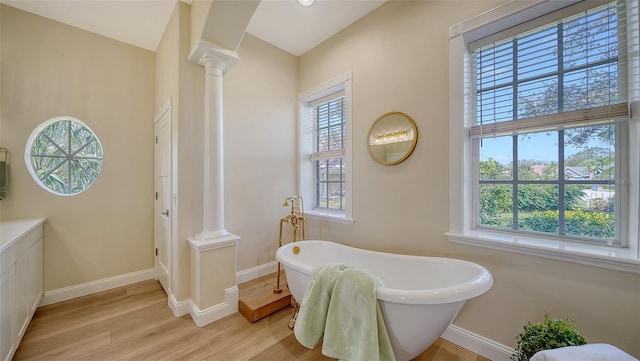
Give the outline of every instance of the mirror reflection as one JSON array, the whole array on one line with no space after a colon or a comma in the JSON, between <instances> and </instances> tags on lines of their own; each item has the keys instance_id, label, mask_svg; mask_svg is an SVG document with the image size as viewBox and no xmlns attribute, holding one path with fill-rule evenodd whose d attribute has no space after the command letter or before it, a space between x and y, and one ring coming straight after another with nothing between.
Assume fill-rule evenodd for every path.
<instances>
[{"instance_id":1,"label":"mirror reflection","mask_svg":"<svg viewBox=\"0 0 640 361\"><path fill-rule=\"evenodd\" d=\"M401 162L408 158L413 151L417 143L418 135L416 124L411 117L404 113L395 111L386 113L377 118L369 130L368 139L368 147L369 153L374 160L379 163L385 165L393 165Z\"/></svg>"}]
</instances>

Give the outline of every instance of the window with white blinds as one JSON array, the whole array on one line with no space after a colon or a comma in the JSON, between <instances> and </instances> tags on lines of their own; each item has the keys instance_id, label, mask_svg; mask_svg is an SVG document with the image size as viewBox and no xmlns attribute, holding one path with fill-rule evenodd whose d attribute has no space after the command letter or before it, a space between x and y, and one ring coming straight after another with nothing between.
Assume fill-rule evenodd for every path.
<instances>
[{"instance_id":1,"label":"window with white blinds","mask_svg":"<svg viewBox=\"0 0 640 361\"><path fill-rule=\"evenodd\" d=\"M470 44L469 80L473 89L470 133L476 166L474 200L475 227L545 235L615 246L626 246L626 202L628 190L622 179L628 179L624 153L627 148L628 93L627 30L626 2L616 1L593 7L596 3L586 1L534 20Z\"/></svg>"},{"instance_id":2,"label":"window with white blinds","mask_svg":"<svg viewBox=\"0 0 640 361\"><path fill-rule=\"evenodd\" d=\"M351 71L299 93L300 124L299 129L299 162L298 166L300 195L303 195L309 208L305 209L305 215L309 217L349 224L353 223L351 208L351 139L350 135L351 111Z\"/></svg>"},{"instance_id":3,"label":"window with white blinds","mask_svg":"<svg viewBox=\"0 0 640 361\"><path fill-rule=\"evenodd\" d=\"M346 121L345 112L345 100L343 92L331 95L332 100L319 102L313 105L314 141L314 151L309 158L314 162L315 178L315 209L322 209L340 211L344 211L345 186L345 177L343 169L344 162Z\"/></svg>"},{"instance_id":4,"label":"window with white blinds","mask_svg":"<svg viewBox=\"0 0 640 361\"><path fill-rule=\"evenodd\" d=\"M533 1L510 1L450 27L450 229L446 236L453 242L612 269L638 272L640 256L640 181L640 60L638 0L607 1L593 0L537 0Z\"/></svg>"}]
</instances>

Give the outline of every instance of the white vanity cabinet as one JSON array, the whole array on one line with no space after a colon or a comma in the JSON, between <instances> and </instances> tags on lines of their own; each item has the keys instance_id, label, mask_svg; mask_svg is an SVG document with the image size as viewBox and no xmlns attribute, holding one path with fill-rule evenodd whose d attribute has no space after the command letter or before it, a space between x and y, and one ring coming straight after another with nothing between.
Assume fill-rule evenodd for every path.
<instances>
[{"instance_id":1,"label":"white vanity cabinet","mask_svg":"<svg viewBox=\"0 0 640 361\"><path fill-rule=\"evenodd\" d=\"M15 273L16 281L15 285L16 289L16 312L18 332L19 339L21 339L40 301L42 294L43 248L42 237L35 244L31 246L27 252L17 260Z\"/></svg>"},{"instance_id":2,"label":"white vanity cabinet","mask_svg":"<svg viewBox=\"0 0 640 361\"><path fill-rule=\"evenodd\" d=\"M30 220L0 221L0 361L6 361L11 360L43 295L43 223L46 219L31 219Z\"/></svg>"},{"instance_id":3,"label":"white vanity cabinet","mask_svg":"<svg viewBox=\"0 0 640 361\"><path fill-rule=\"evenodd\" d=\"M9 267L0 277L0 360L5 361L10 360L17 347L17 334L14 330L15 326L15 299L14 295L15 277L15 267Z\"/></svg>"}]
</instances>

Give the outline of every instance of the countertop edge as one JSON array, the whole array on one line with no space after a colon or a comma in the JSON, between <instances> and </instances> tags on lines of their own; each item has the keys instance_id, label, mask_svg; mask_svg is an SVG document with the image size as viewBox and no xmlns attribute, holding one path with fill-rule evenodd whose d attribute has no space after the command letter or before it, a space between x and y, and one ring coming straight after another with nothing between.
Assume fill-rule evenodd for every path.
<instances>
[{"instance_id":1,"label":"countertop edge","mask_svg":"<svg viewBox=\"0 0 640 361\"><path fill-rule=\"evenodd\" d=\"M14 244L18 240L22 238L22 237L41 225L46 221L46 216L41 218L20 219L0 221L0 253L3 252ZM16 228L9 231L6 230L7 225ZM6 236L8 240L4 240Z\"/></svg>"}]
</instances>

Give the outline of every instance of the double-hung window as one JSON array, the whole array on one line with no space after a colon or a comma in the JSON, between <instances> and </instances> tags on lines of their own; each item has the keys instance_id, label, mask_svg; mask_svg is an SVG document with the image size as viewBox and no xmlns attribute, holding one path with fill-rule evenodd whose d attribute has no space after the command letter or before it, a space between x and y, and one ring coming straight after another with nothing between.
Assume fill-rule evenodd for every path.
<instances>
[{"instance_id":1,"label":"double-hung window","mask_svg":"<svg viewBox=\"0 0 640 361\"><path fill-rule=\"evenodd\" d=\"M305 213L311 217L316 217L343 222L351 222L351 196L350 165L351 161L350 132L350 112L351 74L348 73L301 93L299 98L300 106L300 142L299 186L306 201Z\"/></svg>"},{"instance_id":2,"label":"double-hung window","mask_svg":"<svg viewBox=\"0 0 640 361\"><path fill-rule=\"evenodd\" d=\"M314 173L314 203L315 209L343 212L345 208L345 176L343 167L346 163L344 156L344 143L346 127L345 114L345 99L342 91L330 97L335 99L328 100L324 99L312 105L314 129L314 150L310 158L313 163Z\"/></svg>"},{"instance_id":3,"label":"double-hung window","mask_svg":"<svg viewBox=\"0 0 640 361\"><path fill-rule=\"evenodd\" d=\"M456 95L463 99L462 106L452 105L452 176L467 180L458 183L463 190L461 195L452 195L452 236L464 234L486 239L490 233L533 247L557 248L560 243L609 246L630 250L631 258L638 260L638 214L637 155L632 151L638 149L638 120L630 119L629 104L638 99L638 47L637 0L607 2L585 1L566 6L566 2L541 1L533 6L512 2L502 7L502 14L511 12L513 16L496 15L494 21L479 25L471 21L452 28L452 104ZM529 16L531 20L522 22L521 18ZM557 7L549 12L548 6Z\"/></svg>"},{"instance_id":4,"label":"double-hung window","mask_svg":"<svg viewBox=\"0 0 640 361\"><path fill-rule=\"evenodd\" d=\"M623 231L621 221L621 199L625 194L624 184L616 184L616 179L624 178L625 168L619 161L626 134L624 120L628 117L626 66L626 22L623 4L613 2L473 50L471 54L471 63L475 84L475 123L471 128L474 150L478 155L478 166L476 204L477 226L526 232L536 232L611 244L620 245Z\"/></svg>"}]
</instances>

